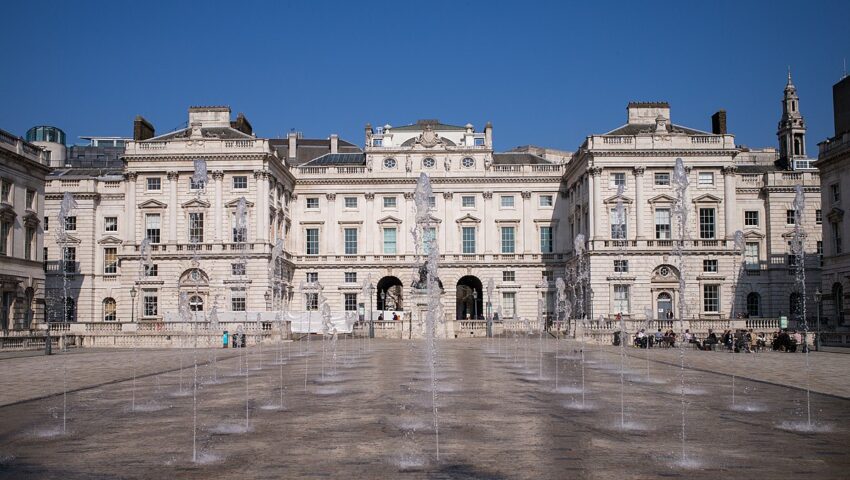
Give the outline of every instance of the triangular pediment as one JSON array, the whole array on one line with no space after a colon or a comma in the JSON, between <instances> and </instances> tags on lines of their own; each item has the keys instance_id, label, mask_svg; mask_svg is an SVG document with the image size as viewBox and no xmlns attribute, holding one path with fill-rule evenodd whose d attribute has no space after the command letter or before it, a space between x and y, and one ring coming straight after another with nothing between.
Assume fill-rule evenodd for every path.
<instances>
[{"instance_id":1,"label":"triangular pediment","mask_svg":"<svg viewBox=\"0 0 850 480\"><path fill-rule=\"evenodd\" d=\"M438 224L442 222L442 220L438 218L433 216L434 215L429 214L427 218L427 223L436 224Z\"/></svg>"},{"instance_id":2,"label":"triangular pediment","mask_svg":"<svg viewBox=\"0 0 850 480\"><path fill-rule=\"evenodd\" d=\"M705 194L700 196L693 199L693 203L721 203L721 199L711 194Z\"/></svg>"},{"instance_id":3,"label":"triangular pediment","mask_svg":"<svg viewBox=\"0 0 850 480\"><path fill-rule=\"evenodd\" d=\"M765 238L765 235L755 230L749 230L744 233L744 238L747 239L761 239Z\"/></svg>"},{"instance_id":4,"label":"triangular pediment","mask_svg":"<svg viewBox=\"0 0 850 480\"><path fill-rule=\"evenodd\" d=\"M661 194L656 196L649 199L648 202L651 204L658 203L671 204L675 202L675 198L671 196L665 194Z\"/></svg>"},{"instance_id":5,"label":"triangular pediment","mask_svg":"<svg viewBox=\"0 0 850 480\"><path fill-rule=\"evenodd\" d=\"M239 199L235 199L225 204L225 207L230 208L234 208L238 207ZM246 199L246 207L251 208L254 206L254 203Z\"/></svg>"},{"instance_id":6,"label":"triangular pediment","mask_svg":"<svg viewBox=\"0 0 850 480\"><path fill-rule=\"evenodd\" d=\"M377 220L377 224L386 224L391 223L398 224L402 223L402 220L390 215Z\"/></svg>"},{"instance_id":7,"label":"triangular pediment","mask_svg":"<svg viewBox=\"0 0 850 480\"><path fill-rule=\"evenodd\" d=\"M603 203L608 204L613 204L618 202L618 200L622 200L622 203L626 204L630 204L634 202L633 201L632 199L624 195L614 195L604 200Z\"/></svg>"},{"instance_id":8,"label":"triangular pediment","mask_svg":"<svg viewBox=\"0 0 850 480\"><path fill-rule=\"evenodd\" d=\"M117 245L122 243L122 240L114 236L110 235L109 235L102 238L98 241L98 244L107 245L105 244L113 245Z\"/></svg>"},{"instance_id":9,"label":"triangular pediment","mask_svg":"<svg viewBox=\"0 0 850 480\"><path fill-rule=\"evenodd\" d=\"M81 240L77 237L70 235L66 233L63 238L57 238L57 243L61 245L70 244L80 244Z\"/></svg>"},{"instance_id":10,"label":"triangular pediment","mask_svg":"<svg viewBox=\"0 0 850 480\"><path fill-rule=\"evenodd\" d=\"M209 208L210 204L209 202L196 198L194 198L185 202L181 205L184 208Z\"/></svg>"},{"instance_id":11,"label":"triangular pediment","mask_svg":"<svg viewBox=\"0 0 850 480\"><path fill-rule=\"evenodd\" d=\"M150 199L137 205L139 209L161 209L168 208L166 204L158 200L154 199Z\"/></svg>"},{"instance_id":12,"label":"triangular pediment","mask_svg":"<svg viewBox=\"0 0 850 480\"><path fill-rule=\"evenodd\" d=\"M480 223L481 221L480 219L470 214L466 214L466 215L456 220L457 223Z\"/></svg>"},{"instance_id":13,"label":"triangular pediment","mask_svg":"<svg viewBox=\"0 0 850 480\"><path fill-rule=\"evenodd\" d=\"M833 207L826 216L831 223L835 223L840 222L843 218L844 210L836 207Z\"/></svg>"}]
</instances>

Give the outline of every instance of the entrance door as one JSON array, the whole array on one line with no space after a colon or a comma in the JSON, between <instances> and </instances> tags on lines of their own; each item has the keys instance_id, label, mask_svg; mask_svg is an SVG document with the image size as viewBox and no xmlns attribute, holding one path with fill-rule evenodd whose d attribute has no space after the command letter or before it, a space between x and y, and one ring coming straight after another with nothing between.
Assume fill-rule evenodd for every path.
<instances>
[{"instance_id":1,"label":"entrance door","mask_svg":"<svg viewBox=\"0 0 850 480\"><path fill-rule=\"evenodd\" d=\"M658 295L657 300L657 320L664 320L668 318L668 312L672 312L673 307L671 294L663 292Z\"/></svg>"}]
</instances>

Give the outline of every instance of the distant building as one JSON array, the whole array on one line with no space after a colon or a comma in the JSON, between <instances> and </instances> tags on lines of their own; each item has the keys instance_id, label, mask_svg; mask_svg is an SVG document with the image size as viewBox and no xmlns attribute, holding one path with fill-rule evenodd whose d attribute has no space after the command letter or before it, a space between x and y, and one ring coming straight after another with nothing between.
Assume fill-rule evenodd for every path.
<instances>
[{"instance_id":1,"label":"distant building","mask_svg":"<svg viewBox=\"0 0 850 480\"><path fill-rule=\"evenodd\" d=\"M45 177L49 171L47 153L37 146L0 129L0 327L3 331L28 329L44 319L44 302L43 237L44 193Z\"/></svg>"},{"instance_id":2,"label":"distant building","mask_svg":"<svg viewBox=\"0 0 850 480\"><path fill-rule=\"evenodd\" d=\"M823 185L822 200L824 213L823 234L825 241L822 283L824 327L844 331L850 330L850 319L848 319L848 296L850 288L850 218L844 219L845 212L850 208L850 77L846 77L833 86L834 128L834 136L819 144L819 153L816 165L820 171Z\"/></svg>"}]
</instances>

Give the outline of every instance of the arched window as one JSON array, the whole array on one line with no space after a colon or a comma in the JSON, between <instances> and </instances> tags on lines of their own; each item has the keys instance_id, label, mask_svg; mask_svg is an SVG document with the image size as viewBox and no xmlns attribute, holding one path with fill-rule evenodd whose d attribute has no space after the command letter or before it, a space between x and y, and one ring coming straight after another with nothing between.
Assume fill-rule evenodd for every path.
<instances>
[{"instance_id":1,"label":"arched window","mask_svg":"<svg viewBox=\"0 0 850 480\"><path fill-rule=\"evenodd\" d=\"M103 300L103 320L111 322L117 320L117 306L116 301L112 298L107 298Z\"/></svg>"},{"instance_id":2,"label":"arched window","mask_svg":"<svg viewBox=\"0 0 850 480\"><path fill-rule=\"evenodd\" d=\"M844 324L843 317L844 304L843 286L837 282L833 284L832 291L833 302L835 310L835 315L839 326Z\"/></svg>"},{"instance_id":3,"label":"arched window","mask_svg":"<svg viewBox=\"0 0 850 480\"><path fill-rule=\"evenodd\" d=\"M751 317L758 317L761 315L760 308L760 294L755 292L748 293L746 306L747 308L747 315Z\"/></svg>"},{"instance_id":4,"label":"arched window","mask_svg":"<svg viewBox=\"0 0 850 480\"><path fill-rule=\"evenodd\" d=\"M203 297L196 295L189 297L189 303L190 311L196 312L200 312L204 310L204 306Z\"/></svg>"}]
</instances>

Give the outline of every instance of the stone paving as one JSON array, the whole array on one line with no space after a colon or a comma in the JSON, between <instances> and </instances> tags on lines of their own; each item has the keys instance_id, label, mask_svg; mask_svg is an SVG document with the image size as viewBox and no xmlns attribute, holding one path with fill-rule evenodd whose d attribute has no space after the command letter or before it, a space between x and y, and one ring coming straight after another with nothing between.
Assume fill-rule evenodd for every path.
<instances>
[{"instance_id":1,"label":"stone paving","mask_svg":"<svg viewBox=\"0 0 850 480\"><path fill-rule=\"evenodd\" d=\"M339 342L335 367L329 342L295 342L282 347L283 365L274 349L220 350L214 376L212 363L199 366L197 403L192 398L192 351L79 351L50 358L22 355L0 357L0 376L4 406L0 406L0 479L37 478L75 479L150 478L211 479L294 478L456 478L529 479L552 478L629 479L666 477L691 478L846 478L850 467L850 403L841 387L832 387L827 377L846 368L846 356L812 353L812 388L811 401L812 429L807 421L805 391L782 385L798 386L795 371L803 355L766 353L754 355L686 351L687 371L677 368L678 350L628 350L624 360L615 347L589 346L581 362L580 344L522 337L499 340L457 340L440 343L438 389L440 457L437 461L431 398L423 342L346 340ZM748 370L751 376L774 383L737 378L734 404L729 370ZM61 395L61 363L67 362L71 394ZM136 383L136 410L131 409L133 363L141 374ZM193 462L193 406L197 407L196 452ZM66 430L62 433L62 401L67 401ZM207 361L211 351L197 351L197 358ZM686 442L681 442L683 406Z\"/></svg>"}]
</instances>

